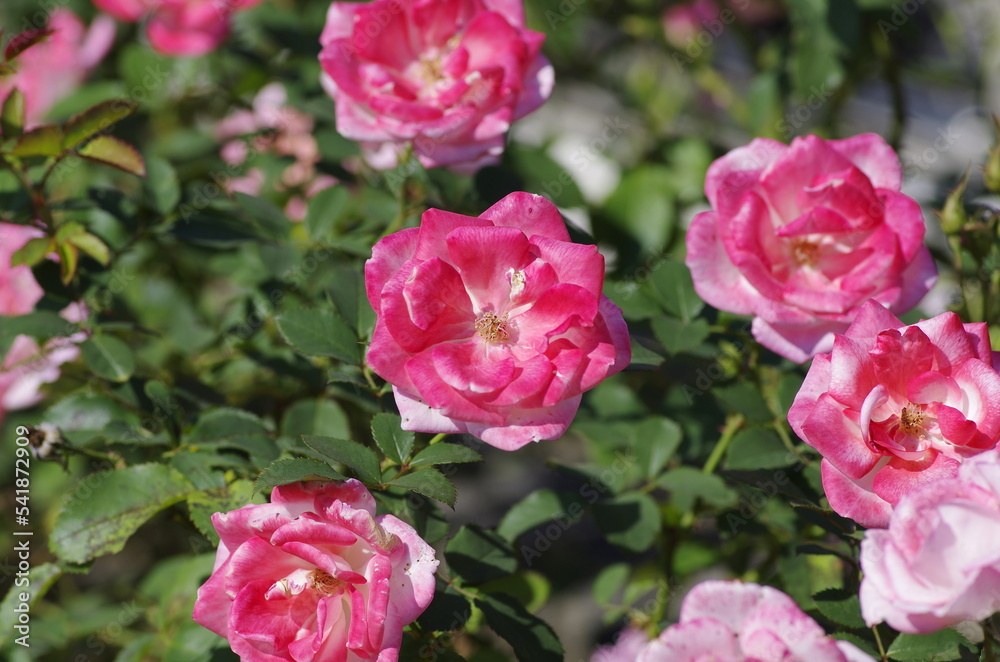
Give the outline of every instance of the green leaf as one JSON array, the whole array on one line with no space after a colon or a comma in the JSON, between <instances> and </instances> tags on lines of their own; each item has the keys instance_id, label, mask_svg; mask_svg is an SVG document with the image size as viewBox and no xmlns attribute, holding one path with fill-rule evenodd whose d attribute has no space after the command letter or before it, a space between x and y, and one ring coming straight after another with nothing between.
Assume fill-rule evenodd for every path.
<instances>
[{"instance_id":1,"label":"green leaf","mask_svg":"<svg viewBox=\"0 0 1000 662\"><path fill-rule=\"evenodd\" d=\"M87 364L99 377L116 382L126 382L134 372L135 362L132 350L122 341L116 337L104 334L96 334L80 345L81 354Z\"/></svg>"},{"instance_id":2,"label":"green leaf","mask_svg":"<svg viewBox=\"0 0 1000 662\"><path fill-rule=\"evenodd\" d=\"M453 508L457 498L457 490L452 482L439 471L433 468L426 468L402 476L391 481L392 486L400 487L437 500Z\"/></svg>"},{"instance_id":3,"label":"green leaf","mask_svg":"<svg viewBox=\"0 0 1000 662\"><path fill-rule=\"evenodd\" d=\"M337 228L350 207L350 197L348 189L342 186L333 186L319 192L309 200L307 213L304 224L309 237L315 241L322 243L332 240L338 235Z\"/></svg>"},{"instance_id":4,"label":"green leaf","mask_svg":"<svg viewBox=\"0 0 1000 662\"><path fill-rule=\"evenodd\" d=\"M682 440L682 434L681 427L675 422L667 418L654 416L644 420L634 427L634 441L631 447L637 458L637 462L640 467L645 467L647 479L651 480L655 478L674 455Z\"/></svg>"},{"instance_id":5,"label":"green leaf","mask_svg":"<svg viewBox=\"0 0 1000 662\"><path fill-rule=\"evenodd\" d=\"M234 448L242 450L251 455L259 465L267 463L277 458L279 451L262 422L254 415L246 411L233 408L218 408L202 414L190 432L186 435L185 440L189 445L204 448Z\"/></svg>"},{"instance_id":6,"label":"green leaf","mask_svg":"<svg viewBox=\"0 0 1000 662\"><path fill-rule=\"evenodd\" d=\"M191 520L202 534L216 545L219 541L219 537L211 521L211 516L217 512L230 512L250 503L262 503L262 498L251 502L251 497L255 490L251 481L240 479L222 488L214 488L196 491L191 493L187 496L187 503Z\"/></svg>"},{"instance_id":7,"label":"green leaf","mask_svg":"<svg viewBox=\"0 0 1000 662\"><path fill-rule=\"evenodd\" d=\"M450 584L443 581L440 577L436 577L436 586L433 600L426 610L419 616L417 620L421 627L429 631L453 631L464 628L472 613L470 601Z\"/></svg>"},{"instance_id":8,"label":"green leaf","mask_svg":"<svg viewBox=\"0 0 1000 662\"><path fill-rule=\"evenodd\" d=\"M30 240L21 248L12 255L11 260L11 266L25 265L31 267L35 266L43 260L46 255L54 251L51 237L37 237Z\"/></svg>"},{"instance_id":9,"label":"green leaf","mask_svg":"<svg viewBox=\"0 0 1000 662\"><path fill-rule=\"evenodd\" d=\"M302 435L315 434L340 438L350 437L350 425L346 414L340 406L332 399L301 399L288 408L283 415L280 428L283 435L298 440Z\"/></svg>"},{"instance_id":10,"label":"green leaf","mask_svg":"<svg viewBox=\"0 0 1000 662\"><path fill-rule=\"evenodd\" d=\"M445 553L449 568L466 582L478 584L509 575L517 570L518 563L510 548L509 543L494 532L485 530L473 523L462 527L445 547Z\"/></svg>"},{"instance_id":11,"label":"green leaf","mask_svg":"<svg viewBox=\"0 0 1000 662\"><path fill-rule=\"evenodd\" d=\"M592 589L593 598L598 604L603 606L611 604L613 600L624 588L631 572L631 566L626 563L617 563L604 567L595 578Z\"/></svg>"},{"instance_id":12,"label":"green leaf","mask_svg":"<svg viewBox=\"0 0 1000 662\"><path fill-rule=\"evenodd\" d=\"M304 435L303 439L307 446L323 456L345 465L352 470L361 481L370 484L381 484L381 472L377 454L371 449L359 443L353 441L329 437L313 435Z\"/></svg>"},{"instance_id":13,"label":"green leaf","mask_svg":"<svg viewBox=\"0 0 1000 662\"><path fill-rule=\"evenodd\" d=\"M520 604L524 605L529 612L535 613L545 605L551 595L552 585L545 575L531 570L526 570L487 582L480 587L481 592L490 594L501 593L508 595Z\"/></svg>"},{"instance_id":14,"label":"green leaf","mask_svg":"<svg viewBox=\"0 0 1000 662\"><path fill-rule=\"evenodd\" d=\"M526 610L523 606L504 594L481 594L476 599L476 605L481 609L490 628L510 644L519 662L562 662L564 655L563 648L552 628L546 623Z\"/></svg>"},{"instance_id":15,"label":"green leaf","mask_svg":"<svg viewBox=\"0 0 1000 662\"><path fill-rule=\"evenodd\" d=\"M653 331L657 339L671 355L682 353L695 349L708 337L710 327L706 319L698 318L690 322L685 322L681 320L669 317L659 317L652 320Z\"/></svg>"},{"instance_id":16,"label":"green leaf","mask_svg":"<svg viewBox=\"0 0 1000 662\"><path fill-rule=\"evenodd\" d=\"M759 388L748 382L740 382L730 385L716 387L712 389L713 394L725 409L743 414L750 421L765 422L773 420L774 416L767 404Z\"/></svg>"},{"instance_id":17,"label":"green leaf","mask_svg":"<svg viewBox=\"0 0 1000 662\"><path fill-rule=\"evenodd\" d=\"M711 505L718 507L727 507L733 505L736 501L736 495L718 475L704 473L696 468L684 466L674 469L662 475L657 482L659 486L670 491L673 503L681 510L686 511L692 508L696 499L700 498Z\"/></svg>"},{"instance_id":18,"label":"green leaf","mask_svg":"<svg viewBox=\"0 0 1000 662\"><path fill-rule=\"evenodd\" d=\"M900 634L886 652L891 659L901 662L942 662L956 660L962 657L962 648L967 648L972 651L976 650L975 646L956 630L948 628L935 633L926 635Z\"/></svg>"},{"instance_id":19,"label":"green leaf","mask_svg":"<svg viewBox=\"0 0 1000 662\"><path fill-rule=\"evenodd\" d=\"M104 266L108 266L110 259L110 252L108 246L100 239L96 236L88 232L84 231L72 235L66 240L75 246Z\"/></svg>"},{"instance_id":20,"label":"green leaf","mask_svg":"<svg viewBox=\"0 0 1000 662\"><path fill-rule=\"evenodd\" d=\"M33 567L29 570L26 579L28 583L23 585L12 584L8 592L0 605L0 649L3 649L6 643L11 637L18 638L22 636L20 632L14 629L21 613L33 613L35 604L44 597L54 582L63 574L58 564L47 562ZM21 595L26 592L31 595L26 603L21 601ZM28 540L27 538L15 538L11 546L15 546L19 541ZM26 611L22 605L26 605Z\"/></svg>"},{"instance_id":21,"label":"green leaf","mask_svg":"<svg viewBox=\"0 0 1000 662\"><path fill-rule=\"evenodd\" d=\"M661 524L659 509L656 503L648 494L636 492L597 501L592 507L593 516L608 541L626 551L636 553L643 552L651 546L660 530Z\"/></svg>"},{"instance_id":22,"label":"green leaf","mask_svg":"<svg viewBox=\"0 0 1000 662\"><path fill-rule=\"evenodd\" d=\"M343 319L332 310L294 309L276 318L279 331L286 341L297 350L308 355L332 357L348 363L360 363L360 345L357 335Z\"/></svg>"},{"instance_id":23,"label":"green leaf","mask_svg":"<svg viewBox=\"0 0 1000 662\"><path fill-rule=\"evenodd\" d=\"M67 150L76 148L86 141L105 131L114 124L135 112L138 107L134 102L122 99L116 99L103 102L70 119L65 126L65 136L62 141L62 147Z\"/></svg>"},{"instance_id":24,"label":"green leaf","mask_svg":"<svg viewBox=\"0 0 1000 662\"><path fill-rule=\"evenodd\" d=\"M268 200L260 197L248 195L238 191L233 197L239 205L256 225L260 228L263 235L279 240L285 238L291 228L291 223L284 212Z\"/></svg>"},{"instance_id":25,"label":"green leaf","mask_svg":"<svg viewBox=\"0 0 1000 662\"><path fill-rule=\"evenodd\" d=\"M159 464L146 464L94 474L78 485L58 513L49 544L53 553L69 563L82 563L99 556L120 551L133 533L157 512L184 499L193 487L185 477L173 468Z\"/></svg>"},{"instance_id":26,"label":"green leaf","mask_svg":"<svg viewBox=\"0 0 1000 662\"><path fill-rule=\"evenodd\" d=\"M427 447L420 451L410 462L410 467L416 467L445 464L477 462L482 461L482 456L476 451L463 445L447 443L439 443Z\"/></svg>"},{"instance_id":27,"label":"green leaf","mask_svg":"<svg viewBox=\"0 0 1000 662\"><path fill-rule=\"evenodd\" d=\"M831 2L827 0L801 0L789 5L792 50L788 60L795 96L799 102L810 102L800 105L813 113L832 97L833 92L843 80L844 72L841 56L847 50L831 30L834 13L830 4L837 4L837 12L849 11L853 19L857 22L857 10L846 2ZM798 119L799 115L793 111L789 113ZM787 140L792 135L782 135Z\"/></svg>"},{"instance_id":28,"label":"green leaf","mask_svg":"<svg viewBox=\"0 0 1000 662\"><path fill-rule=\"evenodd\" d=\"M327 464L307 458L285 458L274 461L261 472L253 488L254 493L272 488L276 486L288 484L316 477L329 480L347 480Z\"/></svg>"},{"instance_id":29,"label":"green leaf","mask_svg":"<svg viewBox=\"0 0 1000 662\"><path fill-rule=\"evenodd\" d=\"M90 161L110 166L138 176L146 176L146 167L141 155L133 146L115 137L101 134L78 149L78 155Z\"/></svg>"},{"instance_id":30,"label":"green leaf","mask_svg":"<svg viewBox=\"0 0 1000 662\"><path fill-rule=\"evenodd\" d=\"M177 173L170 163L162 158L153 157L146 159L147 176L143 181L143 189L145 198L153 209L163 216L169 215L176 207L180 200L181 194Z\"/></svg>"},{"instance_id":31,"label":"green leaf","mask_svg":"<svg viewBox=\"0 0 1000 662\"><path fill-rule=\"evenodd\" d=\"M867 627L861 614L859 600L857 592L841 589L829 589L815 594L812 598L821 614L837 625L853 629L863 629Z\"/></svg>"},{"instance_id":32,"label":"green leaf","mask_svg":"<svg viewBox=\"0 0 1000 662\"><path fill-rule=\"evenodd\" d=\"M410 457L412 450L415 436L413 432L402 430L401 426L402 422L401 417L395 414L379 413L373 417L371 425L373 437L377 445L387 457L398 464L404 464Z\"/></svg>"},{"instance_id":33,"label":"green leaf","mask_svg":"<svg viewBox=\"0 0 1000 662\"><path fill-rule=\"evenodd\" d=\"M20 316L0 316L0 357L5 354L17 335L26 335L39 340L45 340L55 337L68 336L77 331L77 326L60 317L57 313L49 311L39 311Z\"/></svg>"},{"instance_id":34,"label":"green leaf","mask_svg":"<svg viewBox=\"0 0 1000 662\"><path fill-rule=\"evenodd\" d=\"M689 269L681 262L671 259L664 259L657 263L650 276L650 284L655 297L665 311L684 322L690 325L704 307L704 303L695 292Z\"/></svg>"},{"instance_id":35,"label":"green leaf","mask_svg":"<svg viewBox=\"0 0 1000 662\"><path fill-rule=\"evenodd\" d=\"M576 522L583 514L583 507L577 495L567 492L557 492L546 488L532 492L508 510L497 527L497 532L510 542L514 542L522 535L549 521L557 519L561 521Z\"/></svg>"},{"instance_id":36,"label":"green leaf","mask_svg":"<svg viewBox=\"0 0 1000 662\"><path fill-rule=\"evenodd\" d=\"M775 431L767 428L751 427L739 431L732 440L726 455L725 466L726 470L743 470L770 469L784 467L795 461L795 456L785 446Z\"/></svg>"},{"instance_id":37,"label":"green leaf","mask_svg":"<svg viewBox=\"0 0 1000 662\"><path fill-rule=\"evenodd\" d=\"M16 157L55 157L61 155L64 151L62 145L63 136L62 129L55 125L42 125L20 136L10 152Z\"/></svg>"},{"instance_id":38,"label":"green leaf","mask_svg":"<svg viewBox=\"0 0 1000 662\"><path fill-rule=\"evenodd\" d=\"M0 111L0 133L6 138L15 138L20 137L23 133L25 118L25 96L18 88L14 88L10 92L3 104L2 111Z\"/></svg>"}]
</instances>

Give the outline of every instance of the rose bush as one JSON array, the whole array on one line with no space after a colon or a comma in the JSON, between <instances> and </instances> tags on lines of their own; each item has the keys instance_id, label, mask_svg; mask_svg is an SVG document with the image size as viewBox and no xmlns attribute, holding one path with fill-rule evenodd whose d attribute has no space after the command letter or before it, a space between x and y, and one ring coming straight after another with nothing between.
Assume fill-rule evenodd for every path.
<instances>
[{"instance_id":1,"label":"rose bush","mask_svg":"<svg viewBox=\"0 0 1000 662\"><path fill-rule=\"evenodd\" d=\"M745 660L765 662L780 660L787 662L874 662L872 658L850 643L833 639L787 595L771 587L735 581L705 581L692 588L682 602L679 622L669 627L643 649L636 662L701 662L708 659L723 662L741 662Z\"/></svg>"},{"instance_id":2,"label":"rose bush","mask_svg":"<svg viewBox=\"0 0 1000 662\"><path fill-rule=\"evenodd\" d=\"M936 268L923 240L925 228L920 206L901 192L901 164L892 149L877 135L867 134L829 142L815 136L796 138L789 146L769 139L757 139L715 161L708 170L704 189L713 210L696 215L687 234L687 260L699 296L720 310L753 315L752 334L763 346L800 364L818 353L830 351L835 333L843 333L865 301L872 298L899 314L915 306L936 280Z\"/></svg>"},{"instance_id":3,"label":"rose bush","mask_svg":"<svg viewBox=\"0 0 1000 662\"><path fill-rule=\"evenodd\" d=\"M231 17L234 12L250 8L258 4L263 0L93 0L96 7L125 22L146 21L146 34L152 47L161 53L178 56L198 56L213 51L227 38L230 28Z\"/></svg>"},{"instance_id":4,"label":"rose bush","mask_svg":"<svg viewBox=\"0 0 1000 662\"><path fill-rule=\"evenodd\" d=\"M963 324L957 314L946 313L908 327L874 301L865 304L846 333L837 336L831 353L816 356L789 411L788 420L797 434L823 455L822 468L823 485L833 510L868 527L886 527L892 508L902 496L925 483L954 476L963 459L995 447L1000 436L1000 376L995 368L986 324Z\"/></svg>"},{"instance_id":5,"label":"rose bush","mask_svg":"<svg viewBox=\"0 0 1000 662\"><path fill-rule=\"evenodd\" d=\"M407 524L391 515L375 516L375 499L359 481L351 480L341 483L300 482L275 488L269 504L248 506L226 513L216 513L212 519L220 538L214 573L199 590L194 610L195 621L229 640L232 649L246 662L349 660L397 660L403 628L421 614L433 597L437 564L433 549Z\"/></svg>"},{"instance_id":6,"label":"rose bush","mask_svg":"<svg viewBox=\"0 0 1000 662\"><path fill-rule=\"evenodd\" d=\"M422 216L420 227L398 232L378 241L365 268L366 290L378 318L366 359L372 368L392 385L405 429L428 432L468 432L499 448L512 451L532 441L557 438L564 433L579 407L582 393L628 365L631 356L628 332L619 309L603 295L604 260L595 246L572 243L557 208L544 197L514 192L476 218L431 209Z\"/></svg>"},{"instance_id":7,"label":"rose bush","mask_svg":"<svg viewBox=\"0 0 1000 662\"><path fill-rule=\"evenodd\" d=\"M525 28L522 0L457 0L451 3L434 0L377 0L369 4L340 2L332 3L321 39L321 61L324 86L335 101L338 131L347 138L360 141L371 165L382 169L395 167L403 150L408 146L425 167L447 166L467 173L498 161L511 123L539 107L552 91L553 68L539 52L545 35Z\"/></svg>"},{"instance_id":8,"label":"rose bush","mask_svg":"<svg viewBox=\"0 0 1000 662\"><path fill-rule=\"evenodd\" d=\"M884 621L897 630L909 633L930 633L966 620L979 621L1000 610L1000 457L993 451L971 459L959 467L956 477L932 482L902 497L891 517L888 530L868 530L862 543L860 559L863 573L860 595L862 614L870 626Z\"/></svg>"},{"instance_id":9,"label":"rose bush","mask_svg":"<svg viewBox=\"0 0 1000 662\"><path fill-rule=\"evenodd\" d=\"M88 29L70 9L60 8L52 12L46 27L53 32L47 39L26 49L16 58L16 72L7 76L0 76L0 102L14 89L18 89L25 95L25 124L29 129L42 122L48 112L56 103L70 94L86 79L90 72L103 58L111 46L115 36L114 22L108 16L98 16Z\"/></svg>"}]
</instances>

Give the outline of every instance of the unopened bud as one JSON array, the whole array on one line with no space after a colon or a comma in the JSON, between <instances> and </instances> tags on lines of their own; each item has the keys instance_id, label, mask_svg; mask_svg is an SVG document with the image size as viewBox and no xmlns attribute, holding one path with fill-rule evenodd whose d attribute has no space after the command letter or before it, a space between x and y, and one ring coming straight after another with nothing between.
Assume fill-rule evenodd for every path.
<instances>
[{"instance_id":1,"label":"unopened bud","mask_svg":"<svg viewBox=\"0 0 1000 662\"><path fill-rule=\"evenodd\" d=\"M1000 193L1000 118L994 116L994 123L996 128L997 138L997 142L990 151L984 169L984 184L987 189L995 193Z\"/></svg>"},{"instance_id":2,"label":"unopened bud","mask_svg":"<svg viewBox=\"0 0 1000 662\"><path fill-rule=\"evenodd\" d=\"M963 199L969 174L968 169L957 186L949 194L941 211L936 212L940 219L942 230L947 234L955 234L961 231L966 224L968 219L964 206Z\"/></svg>"}]
</instances>

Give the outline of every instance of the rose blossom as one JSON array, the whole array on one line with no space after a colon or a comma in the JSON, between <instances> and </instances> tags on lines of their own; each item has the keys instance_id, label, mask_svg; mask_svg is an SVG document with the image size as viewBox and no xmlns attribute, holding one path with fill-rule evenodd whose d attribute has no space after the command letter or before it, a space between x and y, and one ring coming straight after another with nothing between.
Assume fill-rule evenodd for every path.
<instances>
[{"instance_id":1,"label":"rose blossom","mask_svg":"<svg viewBox=\"0 0 1000 662\"><path fill-rule=\"evenodd\" d=\"M590 662L636 662L638 656L649 643L649 638L643 630L630 626L619 633L618 637L613 645L598 647L590 658Z\"/></svg>"},{"instance_id":2,"label":"rose blossom","mask_svg":"<svg viewBox=\"0 0 1000 662\"><path fill-rule=\"evenodd\" d=\"M867 134L829 142L815 136L797 138L789 145L761 138L716 160L707 171L705 191L713 210L696 215L687 234L687 260L697 293L713 307L735 313L754 315L752 334L762 345L793 361L804 362L817 353L830 351L835 333L843 333L864 302L872 298L899 314L915 306L934 282L937 270L923 240L925 228L920 208L914 200L900 193L901 166L893 150L877 135Z\"/></svg>"},{"instance_id":3,"label":"rose blossom","mask_svg":"<svg viewBox=\"0 0 1000 662\"><path fill-rule=\"evenodd\" d=\"M231 166L239 166L251 160L255 153L271 153L284 157L290 157L294 160L283 172L276 189L280 191L291 189L297 192L286 203L285 212L292 221L300 221L305 218L308 200L321 191L338 184L335 178L317 171L316 166L321 160L318 144L313 136L314 122L312 117L288 105L286 89L279 83L273 83L262 88L253 101L252 109L238 111L222 120L216 128L216 138L224 142L221 151L222 158ZM265 175L259 168L250 168L243 176L230 179L225 184L227 190L257 196L264 189ZM237 138L261 133L246 141Z\"/></svg>"},{"instance_id":4,"label":"rose blossom","mask_svg":"<svg viewBox=\"0 0 1000 662\"><path fill-rule=\"evenodd\" d=\"M195 621L229 640L231 646L244 662L321 662L327 660L397 660L403 628L423 612L433 597L437 564L433 550L409 525L391 515L375 516L375 500L363 485L354 479L339 483L307 482L275 487L269 504L249 505L227 513L215 513L211 520L221 539L212 576L199 589L193 616Z\"/></svg>"},{"instance_id":5,"label":"rose blossom","mask_svg":"<svg viewBox=\"0 0 1000 662\"><path fill-rule=\"evenodd\" d=\"M61 7L51 14L47 28L53 31L46 39L24 50L14 61L16 72L7 76L0 76L0 104L15 87L25 95L26 128L32 128L41 122L50 109L60 100L72 93L86 78L90 72L103 58L112 44L115 34L114 22L107 16L97 16L88 30L71 10Z\"/></svg>"},{"instance_id":6,"label":"rose blossom","mask_svg":"<svg viewBox=\"0 0 1000 662\"><path fill-rule=\"evenodd\" d=\"M837 335L831 353L818 355L814 360L787 416L794 432L823 455L822 474L824 488L833 510L867 527L886 527L892 508L904 494L925 483L954 476L964 459L995 447L1000 436L1000 375L995 368L986 324L963 324L957 314L948 312L908 327L874 301L865 304L845 334Z\"/></svg>"},{"instance_id":7,"label":"rose blossom","mask_svg":"<svg viewBox=\"0 0 1000 662\"><path fill-rule=\"evenodd\" d=\"M96 7L125 22L136 22L148 19L146 23L146 33L152 47L157 51L168 55L181 56L198 56L212 51L224 41L229 33L232 13L258 5L263 0L93 0Z\"/></svg>"},{"instance_id":8,"label":"rose blossom","mask_svg":"<svg viewBox=\"0 0 1000 662\"><path fill-rule=\"evenodd\" d=\"M604 261L594 245L572 244L557 208L544 197L513 192L477 218L431 209L424 213L419 227L392 234L377 243L365 269L367 295L378 316L367 359L370 366L392 385L405 429L428 432L468 432L499 448L512 451L529 442L561 437L576 413L583 393L630 363L629 336L620 310L603 295Z\"/></svg>"},{"instance_id":9,"label":"rose blossom","mask_svg":"<svg viewBox=\"0 0 1000 662\"><path fill-rule=\"evenodd\" d=\"M522 0L376 0L370 3L333 2L321 40L320 62L324 71L322 83L335 102L338 132L350 139L360 141L370 165L383 170L397 166L400 154L409 146L425 167L448 166L465 173L498 162L511 123L539 107L553 90L553 68L539 52L545 35L526 29Z\"/></svg>"},{"instance_id":10,"label":"rose blossom","mask_svg":"<svg viewBox=\"0 0 1000 662\"><path fill-rule=\"evenodd\" d=\"M765 662L780 660L784 662L875 662L872 658L850 643L833 639L787 595L771 587L736 581L705 581L692 588L682 603L679 622L665 630L638 655L637 662L741 662L745 660Z\"/></svg>"},{"instance_id":11,"label":"rose blossom","mask_svg":"<svg viewBox=\"0 0 1000 662\"><path fill-rule=\"evenodd\" d=\"M720 15L720 9L714 0L693 0L668 6L661 15L661 22L667 42L676 49L684 49L703 32L707 33L712 36L709 32L709 27L715 27ZM704 46L699 43L696 47L700 49Z\"/></svg>"},{"instance_id":12,"label":"rose blossom","mask_svg":"<svg viewBox=\"0 0 1000 662\"><path fill-rule=\"evenodd\" d=\"M928 633L969 620L983 620L1000 609L1000 458L994 451L969 459L960 466L956 478L937 480L903 496L894 510L887 530L869 530L862 543L860 557L863 573L860 595L862 615L869 626L884 621L899 632Z\"/></svg>"},{"instance_id":13,"label":"rose blossom","mask_svg":"<svg viewBox=\"0 0 1000 662\"><path fill-rule=\"evenodd\" d=\"M0 355L0 422L4 417L6 412L26 408L37 404L42 398L40 387L57 379L59 375L58 366L65 362L75 360L79 350L65 339L55 339L49 342L43 352L33 338L20 335L15 337L13 343L5 355ZM30 313L44 293L35 280L29 267L23 265L11 266L12 256L31 239L42 236L41 232L31 227L4 223L0 223L0 316L18 316ZM63 316L80 315L80 311L67 309Z\"/></svg>"}]
</instances>

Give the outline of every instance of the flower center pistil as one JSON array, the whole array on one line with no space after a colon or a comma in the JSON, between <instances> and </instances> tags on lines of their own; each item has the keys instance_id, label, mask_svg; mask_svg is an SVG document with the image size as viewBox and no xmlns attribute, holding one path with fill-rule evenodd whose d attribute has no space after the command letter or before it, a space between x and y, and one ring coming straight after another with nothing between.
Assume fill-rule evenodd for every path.
<instances>
[{"instance_id":1,"label":"flower center pistil","mask_svg":"<svg viewBox=\"0 0 1000 662\"><path fill-rule=\"evenodd\" d=\"M910 403L902 408L900 415L900 430L909 435L914 436L918 436L924 432L923 425L925 414L921 406L913 403Z\"/></svg>"},{"instance_id":2,"label":"flower center pistil","mask_svg":"<svg viewBox=\"0 0 1000 662\"><path fill-rule=\"evenodd\" d=\"M343 586L344 582L337 579L324 570L316 569L309 575L310 583L310 587L322 595L328 597L340 593Z\"/></svg>"},{"instance_id":3,"label":"flower center pistil","mask_svg":"<svg viewBox=\"0 0 1000 662\"><path fill-rule=\"evenodd\" d=\"M792 256L795 262L801 266L814 266L817 262L819 251L819 244L801 238L793 239L791 244Z\"/></svg>"},{"instance_id":4,"label":"flower center pistil","mask_svg":"<svg viewBox=\"0 0 1000 662\"><path fill-rule=\"evenodd\" d=\"M509 335L507 326L508 316L506 313L501 317L492 312L486 312L474 322L474 327L479 335L489 342L503 342L509 340Z\"/></svg>"}]
</instances>

